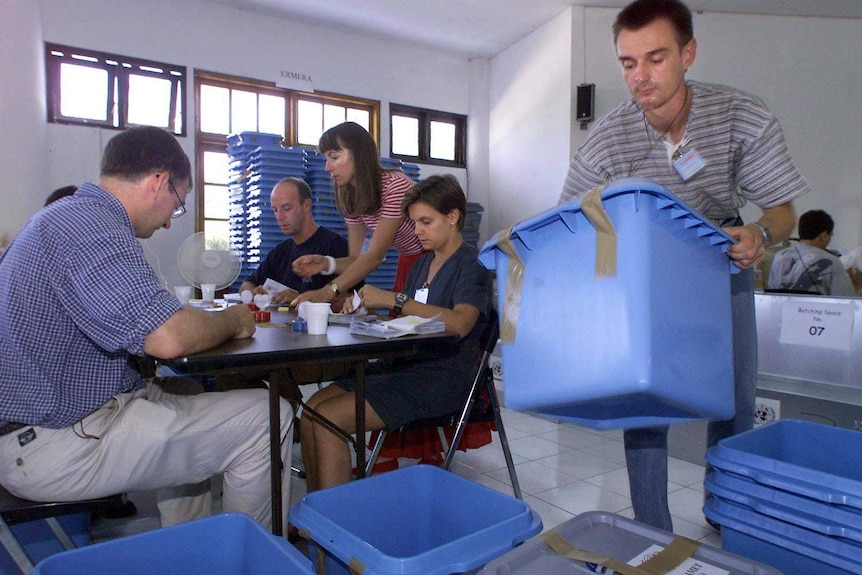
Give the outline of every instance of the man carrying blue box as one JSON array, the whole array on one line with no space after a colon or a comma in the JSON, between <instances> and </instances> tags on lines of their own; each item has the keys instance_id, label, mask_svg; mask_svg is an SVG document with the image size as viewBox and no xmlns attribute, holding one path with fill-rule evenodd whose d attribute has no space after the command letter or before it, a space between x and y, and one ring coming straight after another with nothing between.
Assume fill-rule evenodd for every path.
<instances>
[{"instance_id":1,"label":"man carrying blue box","mask_svg":"<svg viewBox=\"0 0 862 575\"><path fill-rule=\"evenodd\" d=\"M679 0L636 0L618 14L613 30L617 56L632 98L598 120L572 159L559 203L569 202L610 181L631 176L645 177L663 186L718 225L737 242L728 248L728 255L742 271L731 278L736 416L731 420L709 422L707 443L710 447L723 438L753 427L757 366L752 267L761 261L767 247L787 238L796 223L792 201L810 190L791 158L776 117L756 97L733 88L685 80L686 71L694 62L697 48L690 9ZM672 523L667 501L667 426L625 430L624 439L632 502L636 520L672 532ZM764 211L758 221L744 225L737 210L749 200Z\"/></svg>"}]
</instances>

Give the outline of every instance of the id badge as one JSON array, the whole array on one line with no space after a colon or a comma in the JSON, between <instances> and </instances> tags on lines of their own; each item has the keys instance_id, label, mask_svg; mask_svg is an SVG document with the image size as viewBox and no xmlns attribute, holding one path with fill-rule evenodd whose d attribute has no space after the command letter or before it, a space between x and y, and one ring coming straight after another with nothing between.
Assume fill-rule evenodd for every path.
<instances>
[{"instance_id":1,"label":"id badge","mask_svg":"<svg viewBox=\"0 0 862 575\"><path fill-rule=\"evenodd\" d=\"M705 167L705 162L696 150L692 149L673 162L673 166L684 181L688 180Z\"/></svg>"},{"instance_id":2,"label":"id badge","mask_svg":"<svg viewBox=\"0 0 862 575\"><path fill-rule=\"evenodd\" d=\"M429 289L427 288L416 289L415 293L414 300L420 303L425 304L427 303Z\"/></svg>"}]
</instances>

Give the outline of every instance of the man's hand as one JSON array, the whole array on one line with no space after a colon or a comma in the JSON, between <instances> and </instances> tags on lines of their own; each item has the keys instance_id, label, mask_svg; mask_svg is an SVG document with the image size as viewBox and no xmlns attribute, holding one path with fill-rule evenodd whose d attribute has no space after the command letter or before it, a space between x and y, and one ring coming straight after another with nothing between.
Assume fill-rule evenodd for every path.
<instances>
[{"instance_id":1,"label":"man's hand","mask_svg":"<svg viewBox=\"0 0 862 575\"><path fill-rule=\"evenodd\" d=\"M275 304L288 303L295 299L299 294L297 291L290 288L282 291L271 295L271 303Z\"/></svg>"},{"instance_id":2,"label":"man's hand","mask_svg":"<svg viewBox=\"0 0 862 575\"><path fill-rule=\"evenodd\" d=\"M744 269L751 267L762 261L766 248L764 244L764 239L760 229L752 225L723 228L737 243L729 246L727 251L728 255L739 268Z\"/></svg>"},{"instance_id":3,"label":"man's hand","mask_svg":"<svg viewBox=\"0 0 862 575\"><path fill-rule=\"evenodd\" d=\"M209 312L212 313L224 313L231 314L236 326L236 332L233 339L241 339L251 337L256 330L256 324L250 306L244 305L233 305L220 312Z\"/></svg>"}]
</instances>

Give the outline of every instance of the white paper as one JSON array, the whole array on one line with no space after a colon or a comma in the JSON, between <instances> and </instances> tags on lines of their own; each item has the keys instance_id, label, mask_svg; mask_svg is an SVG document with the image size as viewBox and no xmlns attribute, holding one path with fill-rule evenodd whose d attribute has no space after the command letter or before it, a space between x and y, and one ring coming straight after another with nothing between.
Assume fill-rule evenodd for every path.
<instances>
[{"instance_id":1,"label":"white paper","mask_svg":"<svg viewBox=\"0 0 862 575\"><path fill-rule=\"evenodd\" d=\"M667 575L729 575L729 571L704 562L698 559L688 558L678 566L667 573ZM665 548L654 544L636 556L627 563L630 565L637 566L656 555Z\"/></svg>"},{"instance_id":2,"label":"white paper","mask_svg":"<svg viewBox=\"0 0 862 575\"><path fill-rule=\"evenodd\" d=\"M283 291L289 289L289 287L271 278L267 278L264 283L261 287L269 294L272 295Z\"/></svg>"},{"instance_id":3,"label":"white paper","mask_svg":"<svg viewBox=\"0 0 862 575\"><path fill-rule=\"evenodd\" d=\"M852 302L814 302L809 298L786 298L782 305L782 319L779 340L781 344L792 344L846 351L851 350L853 327L856 304Z\"/></svg>"},{"instance_id":4,"label":"white paper","mask_svg":"<svg viewBox=\"0 0 862 575\"><path fill-rule=\"evenodd\" d=\"M429 324L438 320L441 314L437 314L436 316L429 318L425 318L418 316L410 315L401 317L384 322L383 323L389 327L407 333L415 333L418 326Z\"/></svg>"}]
</instances>

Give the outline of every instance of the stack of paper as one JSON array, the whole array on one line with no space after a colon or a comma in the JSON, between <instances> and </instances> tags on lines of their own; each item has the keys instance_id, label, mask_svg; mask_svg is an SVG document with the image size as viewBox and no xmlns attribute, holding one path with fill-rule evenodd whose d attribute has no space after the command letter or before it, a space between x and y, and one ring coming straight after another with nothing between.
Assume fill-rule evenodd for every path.
<instances>
[{"instance_id":1,"label":"stack of paper","mask_svg":"<svg viewBox=\"0 0 862 575\"><path fill-rule=\"evenodd\" d=\"M369 322L356 319L350 323L350 333L388 339L410 334L424 334L441 332L445 331L445 324L437 319L441 316L439 314L431 318L424 318L417 316L405 316L382 322Z\"/></svg>"}]
</instances>

